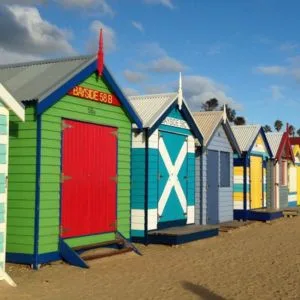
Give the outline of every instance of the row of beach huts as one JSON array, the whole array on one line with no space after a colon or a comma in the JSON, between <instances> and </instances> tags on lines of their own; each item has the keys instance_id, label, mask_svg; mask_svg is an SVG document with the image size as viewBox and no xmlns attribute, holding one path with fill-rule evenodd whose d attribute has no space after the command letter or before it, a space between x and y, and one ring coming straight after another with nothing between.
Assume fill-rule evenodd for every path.
<instances>
[{"instance_id":1,"label":"row of beach huts","mask_svg":"<svg viewBox=\"0 0 300 300\"><path fill-rule=\"evenodd\" d=\"M36 269L42 264L62 259L74 265L88 267L81 253L92 248L116 246L121 251L133 250L139 252L131 242L148 243L177 244L217 235L219 230L219 224L225 224L234 220L253 220L268 221L282 216L284 209L300 206L300 139L290 137L288 131L265 134L261 125L231 126L225 111L191 112L184 98L180 77L178 92L171 93L126 97L107 68L99 60L99 56L82 56L63 59L0 66L0 266L2 278L10 279L5 272L5 261L30 265Z\"/></svg>"}]
</instances>

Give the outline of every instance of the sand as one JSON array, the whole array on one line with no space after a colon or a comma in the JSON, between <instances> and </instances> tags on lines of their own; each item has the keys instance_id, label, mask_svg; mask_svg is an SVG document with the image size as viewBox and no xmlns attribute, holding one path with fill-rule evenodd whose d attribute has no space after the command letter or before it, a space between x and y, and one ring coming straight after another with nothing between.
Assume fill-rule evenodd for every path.
<instances>
[{"instance_id":1,"label":"sand","mask_svg":"<svg viewBox=\"0 0 300 300\"><path fill-rule=\"evenodd\" d=\"M91 269L81 269L62 263L57 263L43 267L38 271L31 270L27 267L8 264L7 271L18 285L17 289L10 287L2 281L0 285L0 299L18 300L29 299L72 299L219 299L300 299L300 217L286 219L282 219L270 224L256 223L213 238L194 242L180 246L172 247L156 245L145 246L137 245L144 255L140 257L132 253L91 261L89 262Z\"/></svg>"}]
</instances>

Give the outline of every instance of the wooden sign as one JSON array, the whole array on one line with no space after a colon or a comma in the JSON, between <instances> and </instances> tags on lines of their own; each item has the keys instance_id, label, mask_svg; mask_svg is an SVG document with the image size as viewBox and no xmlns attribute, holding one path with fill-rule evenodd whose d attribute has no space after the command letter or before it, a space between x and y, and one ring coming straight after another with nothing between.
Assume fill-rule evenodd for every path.
<instances>
[{"instance_id":1,"label":"wooden sign","mask_svg":"<svg viewBox=\"0 0 300 300\"><path fill-rule=\"evenodd\" d=\"M115 106L121 106L120 102L119 101L115 95L106 93L105 92L101 92L97 90L91 89L84 87L80 86L76 86L68 92L68 95L85 99L89 100L103 103Z\"/></svg>"},{"instance_id":2,"label":"wooden sign","mask_svg":"<svg viewBox=\"0 0 300 300\"><path fill-rule=\"evenodd\" d=\"M189 127L187 123L183 120L170 117L166 117L166 118L162 123L163 125L167 125L169 126L182 128L187 129L189 129Z\"/></svg>"}]
</instances>

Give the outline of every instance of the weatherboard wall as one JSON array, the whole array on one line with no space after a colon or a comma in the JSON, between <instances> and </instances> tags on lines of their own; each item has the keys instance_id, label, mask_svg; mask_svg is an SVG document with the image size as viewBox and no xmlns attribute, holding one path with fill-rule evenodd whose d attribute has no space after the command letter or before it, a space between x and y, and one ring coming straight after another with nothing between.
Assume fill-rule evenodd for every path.
<instances>
[{"instance_id":1,"label":"weatherboard wall","mask_svg":"<svg viewBox=\"0 0 300 300\"><path fill-rule=\"evenodd\" d=\"M148 147L146 150L146 131L141 132L133 131L132 136L132 180L131 203L131 234L133 238L143 238L145 235L145 212L147 208L147 227L148 231L157 229L158 221L158 175L159 145L159 136L161 132L166 131L187 136L188 153L186 158L188 167L187 192L187 223L191 224L195 222L194 215L195 217L195 140L190 130L164 124L160 124L158 128L148 137ZM166 117L176 118L174 119L185 120L178 108L174 108ZM146 169L146 156L148 159L148 166ZM147 199L147 207L145 207L145 200ZM148 181L146 185L146 175L147 174Z\"/></svg>"},{"instance_id":2,"label":"weatherboard wall","mask_svg":"<svg viewBox=\"0 0 300 300\"><path fill-rule=\"evenodd\" d=\"M60 230L61 189L60 184L61 158L62 118L110 126L118 128L118 175L117 198L117 228L125 237L130 238L130 165L131 143L131 122L122 107L113 106L68 95L67 94L41 115L41 151L40 174L40 191L39 195L40 203L38 225L38 254L57 253L59 244ZM26 108L26 122L21 123L13 115L10 133L10 152L9 159L10 165L9 174L11 183L9 187L9 201L7 250L14 261L14 254L34 254L34 246L35 202L36 183L37 125L35 114L35 105ZM115 233L103 234L72 238L66 240L70 246L76 246L95 243L115 239ZM106 83L94 74L79 85L107 93L113 93ZM21 263L22 258L16 259Z\"/></svg>"},{"instance_id":3,"label":"weatherboard wall","mask_svg":"<svg viewBox=\"0 0 300 300\"><path fill-rule=\"evenodd\" d=\"M103 125L110 126L118 128L118 176L117 199L117 228L125 237L129 238L130 232L130 155L131 129L131 123L124 111L121 107L113 106L66 95L59 101L42 115L42 122L41 165L40 194L40 204L39 253L53 252L58 250L58 245L60 218L60 177L61 155L61 123L63 118ZM100 242L114 239L114 233L106 233L104 234L82 237L71 238L67 240L68 245L75 246ZM96 78L95 73L81 84L82 86L108 93L112 92L104 81Z\"/></svg>"},{"instance_id":4,"label":"weatherboard wall","mask_svg":"<svg viewBox=\"0 0 300 300\"><path fill-rule=\"evenodd\" d=\"M5 264L6 242L6 231L7 227L6 223L7 217L7 186L6 182L7 178L8 160L8 140L9 118L9 112L7 108L0 103L0 279L1 281L1 274L4 274L1 271L5 271Z\"/></svg>"},{"instance_id":5,"label":"weatherboard wall","mask_svg":"<svg viewBox=\"0 0 300 300\"><path fill-rule=\"evenodd\" d=\"M216 170L208 170L207 165L207 150L211 150L218 151L219 163L218 161L219 168L219 172L218 176L219 180L219 186L220 186L220 172L221 166L220 153L225 152L230 154L230 167L233 166L233 152L232 147L229 141L224 129L221 124L214 133L209 143L202 154L199 149L196 154L196 204L195 208L196 214L196 224L207 224L207 204L209 200L207 196L207 176L208 172L216 172ZM219 222L224 222L233 220L233 168L231 167L230 170L230 186L227 187L219 187L218 191L218 200Z\"/></svg>"},{"instance_id":6,"label":"weatherboard wall","mask_svg":"<svg viewBox=\"0 0 300 300\"><path fill-rule=\"evenodd\" d=\"M34 104L27 104L25 111L25 116L26 122L19 121L21 120L11 112L10 117L9 144L9 164L8 175L9 179L8 194L7 234L7 252L12 253L33 254L34 246L34 233L35 211L36 163L36 153L37 127Z\"/></svg>"}]
</instances>

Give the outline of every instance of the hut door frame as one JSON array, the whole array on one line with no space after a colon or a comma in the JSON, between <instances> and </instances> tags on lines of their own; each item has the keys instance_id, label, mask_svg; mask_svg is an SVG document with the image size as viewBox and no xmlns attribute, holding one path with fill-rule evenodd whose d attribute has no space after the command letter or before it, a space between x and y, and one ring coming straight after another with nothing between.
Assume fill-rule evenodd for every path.
<instances>
[{"instance_id":1,"label":"hut door frame","mask_svg":"<svg viewBox=\"0 0 300 300\"><path fill-rule=\"evenodd\" d=\"M264 172L263 161L263 157L256 155L251 155L250 158L250 166L249 170L250 180L250 209L256 209L261 208L263 207L264 197ZM261 191L261 196L260 203L261 203L259 207L253 207L253 197L252 199L253 194L257 194L257 191L253 191L252 179L252 160L259 159L261 160L261 183L260 187Z\"/></svg>"},{"instance_id":2,"label":"hut door frame","mask_svg":"<svg viewBox=\"0 0 300 300\"><path fill-rule=\"evenodd\" d=\"M68 119L62 119L61 152L61 184L60 217L60 237L65 238L73 238L105 233L111 232L115 232L117 229L117 192L118 170L118 142L117 137L118 133L117 128L105 125ZM68 228L63 228L64 222L64 202L64 195L63 186L65 182L72 180L71 174L64 174L64 156L65 152L64 145L64 138L65 130L72 130L72 125L68 124L68 121L72 123L89 125L98 127L98 129L103 128L106 132L102 134L111 134L109 136L111 140L110 142L115 145L115 170L113 167L110 171L114 174L106 174L110 184L115 186L110 189L113 194L115 201L109 201L112 207L111 213L105 215L106 219L111 219L114 221L107 221L104 229L100 229L96 232L91 231L85 233L75 234L68 232ZM111 138L117 139L114 142ZM88 216L83 216L81 217L85 218ZM94 220L95 215L93 215ZM99 147L101 146L99 143Z\"/></svg>"},{"instance_id":3,"label":"hut door frame","mask_svg":"<svg viewBox=\"0 0 300 300\"><path fill-rule=\"evenodd\" d=\"M172 226L177 225L185 225L187 222L187 209L188 205L187 196L188 162L187 164L188 152L188 136L186 135L164 130L159 130L158 141L158 197L157 202L158 228L163 228ZM165 221L161 220L164 216L163 214L170 198L171 193L175 193L178 199L182 209L183 213L182 217L177 219ZM174 135L179 136L185 138L178 153L175 162L173 163L170 157L167 147L163 138L164 134L169 135ZM160 164L164 165L167 172L168 179L163 188L162 194L160 194L161 187L160 184L160 180L162 180L163 176L160 172ZM180 176L180 173L185 164L186 172L184 176L184 186L178 177Z\"/></svg>"}]
</instances>

